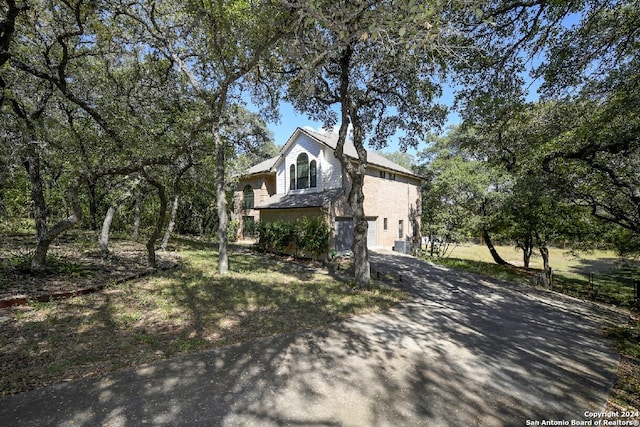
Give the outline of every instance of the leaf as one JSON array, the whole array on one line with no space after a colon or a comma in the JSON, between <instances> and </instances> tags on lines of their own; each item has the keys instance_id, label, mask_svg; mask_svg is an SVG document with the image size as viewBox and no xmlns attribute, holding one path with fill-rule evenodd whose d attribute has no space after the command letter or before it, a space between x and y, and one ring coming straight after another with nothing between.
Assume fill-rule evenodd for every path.
<instances>
[{"instance_id":1,"label":"leaf","mask_svg":"<svg viewBox=\"0 0 640 427\"><path fill-rule=\"evenodd\" d=\"M406 27L401 27L398 32L400 37L404 37L406 33L407 30Z\"/></svg>"}]
</instances>

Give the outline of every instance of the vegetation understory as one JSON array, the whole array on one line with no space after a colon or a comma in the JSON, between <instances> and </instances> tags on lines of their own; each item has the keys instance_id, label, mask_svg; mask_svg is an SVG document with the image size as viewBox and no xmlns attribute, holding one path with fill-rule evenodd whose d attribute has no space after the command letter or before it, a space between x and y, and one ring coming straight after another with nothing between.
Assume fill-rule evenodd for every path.
<instances>
[{"instance_id":1,"label":"vegetation understory","mask_svg":"<svg viewBox=\"0 0 640 427\"><path fill-rule=\"evenodd\" d=\"M6 301L20 295L27 299L26 303L0 309L0 395L4 396L67 381L149 363L184 353L249 341L262 337L308 329L318 329L351 316L385 309L407 297L402 291L380 284L367 291L359 291L314 263L258 254L238 245L230 255L231 273L222 276L216 272L214 242L188 238L176 238L172 251L158 254L162 264L169 268L152 272L144 265L145 251L143 244L120 241L113 243L111 256L104 259L91 252L89 243L83 246L78 238L56 247L47 271L34 277L27 274L28 256L16 235L12 244L0 247L0 294ZM34 298L62 290L75 291L95 287L95 292L38 303ZM27 245L29 237L24 237L22 243Z\"/></svg>"}]
</instances>

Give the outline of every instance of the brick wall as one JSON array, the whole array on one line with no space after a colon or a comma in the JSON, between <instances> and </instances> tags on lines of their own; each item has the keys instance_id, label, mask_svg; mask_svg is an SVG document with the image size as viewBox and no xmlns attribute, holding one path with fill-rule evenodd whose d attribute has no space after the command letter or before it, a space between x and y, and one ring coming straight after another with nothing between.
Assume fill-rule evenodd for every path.
<instances>
[{"instance_id":1,"label":"brick wall","mask_svg":"<svg viewBox=\"0 0 640 427\"><path fill-rule=\"evenodd\" d=\"M420 194L420 184L419 180L396 174L395 180L380 177L379 170L371 168L367 172L364 182L364 191L365 197L364 206L365 214L369 217L376 217L377 237L377 245L391 250L395 240L406 239L410 240L414 238L412 220L414 218L420 219L420 209L421 205ZM401 238L399 234L399 221L403 222L403 231ZM388 227L384 230L384 221L385 217Z\"/></svg>"}]
</instances>

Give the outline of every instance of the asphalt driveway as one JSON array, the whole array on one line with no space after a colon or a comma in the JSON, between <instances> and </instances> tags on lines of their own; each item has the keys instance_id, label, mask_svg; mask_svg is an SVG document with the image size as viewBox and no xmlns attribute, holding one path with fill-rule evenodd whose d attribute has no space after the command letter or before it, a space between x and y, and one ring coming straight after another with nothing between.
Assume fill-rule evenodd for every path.
<instances>
[{"instance_id":1,"label":"asphalt driveway","mask_svg":"<svg viewBox=\"0 0 640 427\"><path fill-rule=\"evenodd\" d=\"M600 332L607 321L624 322L624 313L530 287L507 288L481 277L436 267L412 258L388 253L373 253L374 271L393 272L414 295L410 300L384 313L358 316L326 330L301 332L176 358L137 369L122 371L101 378L81 380L0 399L0 424L11 426L132 426L144 425L297 426L524 426L547 420L584 420L586 411L602 411L615 377L618 358Z\"/></svg>"}]
</instances>

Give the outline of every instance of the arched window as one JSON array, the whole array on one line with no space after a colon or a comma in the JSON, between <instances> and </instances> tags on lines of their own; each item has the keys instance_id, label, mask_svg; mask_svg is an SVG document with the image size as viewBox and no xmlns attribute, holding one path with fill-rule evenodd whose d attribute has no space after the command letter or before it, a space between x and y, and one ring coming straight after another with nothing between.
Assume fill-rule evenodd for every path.
<instances>
[{"instance_id":1,"label":"arched window","mask_svg":"<svg viewBox=\"0 0 640 427\"><path fill-rule=\"evenodd\" d=\"M254 193L253 189L251 185L246 185L243 190L243 206L245 210L248 210L253 209L254 205Z\"/></svg>"},{"instance_id":2,"label":"arched window","mask_svg":"<svg viewBox=\"0 0 640 427\"><path fill-rule=\"evenodd\" d=\"M317 164L315 160L311 160L309 168L310 174L310 187L314 188L315 187L317 186Z\"/></svg>"},{"instance_id":3,"label":"arched window","mask_svg":"<svg viewBox=\"0 0 640 427\"><path fill-rule=\"evenodd\" d=\"M296 172L295 165L292 164L290 167L290 190L294 190L296 187Z\"/></svg>"},{"instance_id":4,"label":"arched window","mask_svg":"<svg viewBox=\"0 0 640 427\"><path fill-rule=\"evenodd\" d=\"M301 153L297 158L296 164L297 172L297 180L296 189L305 189L309 187L309 162L308 157L306 153Z\"/></svg>"}]
</instances>

